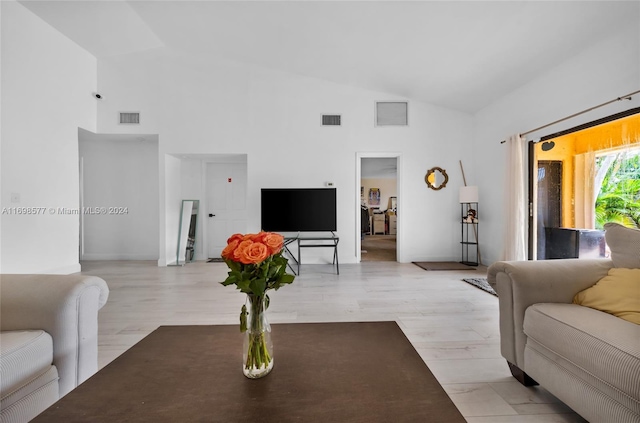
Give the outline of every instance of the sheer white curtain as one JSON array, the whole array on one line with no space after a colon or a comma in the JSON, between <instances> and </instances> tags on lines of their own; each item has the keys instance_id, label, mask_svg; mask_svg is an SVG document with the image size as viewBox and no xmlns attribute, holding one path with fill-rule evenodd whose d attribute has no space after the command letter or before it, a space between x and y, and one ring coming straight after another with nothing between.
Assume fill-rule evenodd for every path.
<instances>
[{"instance_id":1,"label":"sheer white curtain","mask_svg":"<svg viewBox=\"0 0 640 423\"><path fill-rule=\"evenodd\" d=\"M504 209L506 226L504 236L504 247L503 260L513 261L516 260L526 260L526 232L527 210L525 192L526 170L524 154L524 141L519 134L507 137L506 144L508 150L507 159L507 167L505 175L505 186Z\"/></svg>"},{"instance_id":2,"label":"sheer white curtain","mask_svg":"<svg viewBox=\"0 0 640 423\"><path fill-rule=\"evenodd\" d=\"M574 223L576 228L595 229L595 204L596 196L594 183L596 164L596 157L594 152L590 151L583 154L576 155L574 159L574 214Z\"/></svg>"}]
</instances>

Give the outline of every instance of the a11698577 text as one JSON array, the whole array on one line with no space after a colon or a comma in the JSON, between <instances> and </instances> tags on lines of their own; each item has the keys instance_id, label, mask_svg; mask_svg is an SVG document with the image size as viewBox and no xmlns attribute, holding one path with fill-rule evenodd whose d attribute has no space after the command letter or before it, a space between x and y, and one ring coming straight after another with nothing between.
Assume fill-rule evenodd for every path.
<instances>
[{"instance_id":1,"label":"a11698577 text","mask_svg":"<svg viewBox=\"0 0 640 423\"><path fill-rule=\"evenodd\" d=\"M87 215L125 215L130 213L128 207L85 207L81 208L59 207L3 207L1 213L3 215L78 215L82 214Z\"/></svg>"}]
</instances>

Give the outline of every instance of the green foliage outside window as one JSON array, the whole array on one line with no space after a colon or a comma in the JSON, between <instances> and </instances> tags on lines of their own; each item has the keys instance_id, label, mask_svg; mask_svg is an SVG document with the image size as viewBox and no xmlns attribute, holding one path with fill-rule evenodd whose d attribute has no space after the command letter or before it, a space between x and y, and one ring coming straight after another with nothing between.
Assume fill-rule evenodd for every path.
<instances>
[{"instance_id":1,"label":"green foliage outside window","mask_svg":"<svg viewBox=\"0 0 640 423\"><path fill-rule=\"evenodd\" d=\"M601 230L606 222L615 222L631 228L640 228L640 150L617 153L613 155L598 157L596 163L598 174L603 174L602 183L595 204L596 228Z\"/></svg>"}]
</instances>

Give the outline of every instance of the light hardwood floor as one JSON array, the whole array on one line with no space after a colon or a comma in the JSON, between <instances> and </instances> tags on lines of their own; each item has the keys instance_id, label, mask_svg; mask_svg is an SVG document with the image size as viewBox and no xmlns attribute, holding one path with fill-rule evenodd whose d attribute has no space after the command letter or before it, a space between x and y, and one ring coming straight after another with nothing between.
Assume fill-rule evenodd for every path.
<instances>
[{"instance_id":1,"label":"light hardwood floor","mask_svg":"<svg viewBox=\"0 0 640 423\"><path fill-rule=\"evenodd\" d=\"M396 321L469 423L549 423L585 421L541 387L525 388L512 378L499 350L498 298L461 281L462 277L486 277L486 268L470 271L426 271L414 265L391 262L368 262L359 264L341 264L339 277L331 265L303 265L302 272L291 285L269 294L272 300L267 319L272 323L350 321ZM110 289L109 300L99 314L99 366L103 367L160 325L238 324L238 317L245 296L232 287L224 287L217 283L225 278L227 269L224 263L196 262L183 267L157 267L154 261L94 261L82 263L82 273L99 276L105 279Z\"/></svg>"}]
</instances>

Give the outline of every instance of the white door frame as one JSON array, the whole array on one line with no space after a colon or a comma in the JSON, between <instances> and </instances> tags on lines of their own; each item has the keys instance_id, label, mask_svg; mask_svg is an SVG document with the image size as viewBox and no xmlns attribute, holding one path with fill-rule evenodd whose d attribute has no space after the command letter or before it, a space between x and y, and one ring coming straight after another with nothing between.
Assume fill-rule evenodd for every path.
<instances>
[{"instance_id":1,"label":"white door frame","mask_svg":"<svg viewBox=\"0 0 640 423\"><path fill-rule=\"evenodd\" d=\"M360 191L362 186L361 179L361 164L363 158L397 158L397 176L396 180L397 190L397 214L396 259L397 262L403 262L403 255L402 232L403 222L402 215L404 208L404 197L402 191L402 153L396 152L356 152L356 196L354 209L356 213L356 238L355 246L356 262L361 263L361 212Z\"/></svg>"},{"instance_id":2,"label":"white door frame","mask_svg":"<svg viewBox=\"0 0 640 423\"><path fill-rule=\"evenodd\" d=\"M84 157L80 156L79 159L79 224L79 261L82 261L84 257L84 249L85 245L84 238L84 187Z\"/></svg>"}]
</instances>

